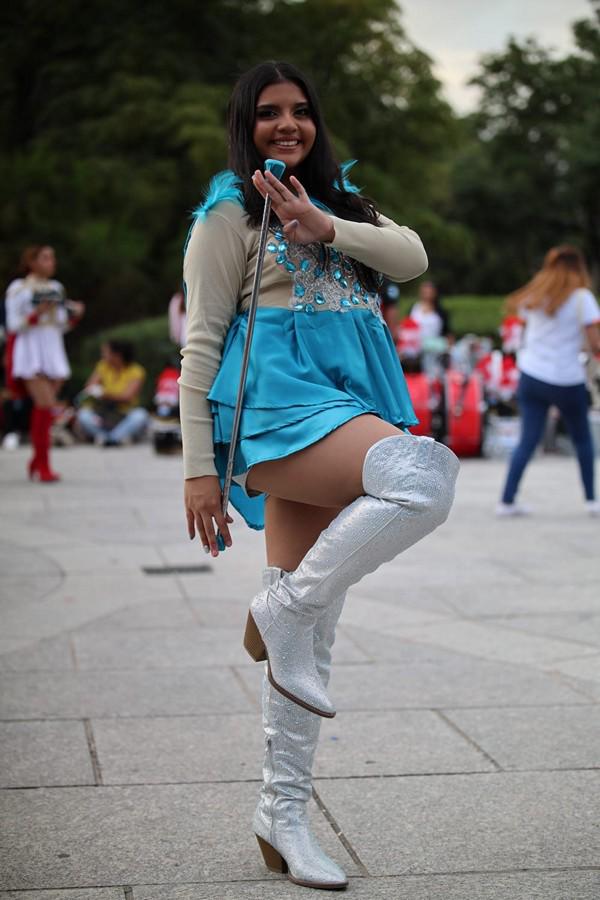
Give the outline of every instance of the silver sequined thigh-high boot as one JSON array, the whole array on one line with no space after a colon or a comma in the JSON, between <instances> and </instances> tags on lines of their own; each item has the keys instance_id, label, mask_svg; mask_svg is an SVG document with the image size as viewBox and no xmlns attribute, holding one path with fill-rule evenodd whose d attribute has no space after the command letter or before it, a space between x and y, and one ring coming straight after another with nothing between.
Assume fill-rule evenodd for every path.
<instances>
[{"instance_id":1,"label":"silver sequined thigh-high boot","mask_svg":"<svg viewBox=\"0 0 600 900\"><path fill-rule=\"evenodd\" d=\"M317 617L335 598L344 594L350 586L421 539L445 521L451 508L459 465L457 458L448 448L430 438L407 435L395 435L376 442L367 452L363 468L363 486L365 494L346 507L322 533L296 570L282 577L276 588L270 587L258 594L251 603L244 642L245 647L255 660L268 658L268 676L274 687L294 702L321 716L331 717L336 714L317 670L313 648L313 632Z\"/></svg>"},{"instance_id":2,"label":"silver sequined thigh-high boot","mask_svg":"<svg viewBox=\"0 0 600 900\"><path fill-rule=\"evenodd\" d=\"M342 890L348 885L347 877L341 868L322 851L310 829L307 810L312 788L312 767L322 719L292 702L272 687L265 672L263 680L263 720L266 742L261 794L254 818L253 827L266 864L272 870L288 874L291 881L304 886L323 889ZM329 680L332 647L335 637L335 629L345 598L340 595L317 620L314 630L314 657L320 677L326 686ZM264 573L265 586L276 587L283 572L270 566Z\"/></svg>"}]
</instances>

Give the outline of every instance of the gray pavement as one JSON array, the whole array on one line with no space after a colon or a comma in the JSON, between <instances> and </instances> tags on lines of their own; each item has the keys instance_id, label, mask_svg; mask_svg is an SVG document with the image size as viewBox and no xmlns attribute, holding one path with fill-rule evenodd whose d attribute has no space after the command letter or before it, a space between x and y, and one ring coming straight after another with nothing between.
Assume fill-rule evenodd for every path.
<instances>
[{"instance_id":1,"label":"gray pavement","mask_svg":"<svg viewBox=\"0 0 600 900\"><path fill-rule=\"evenodd\" d=\"M0 455L0 822L0 897L22 900L258 900L307 896L307 891L265 871L250 825L259 783L262 747L259 708L260 671L239 646L248 602L257 588L264 557L262 536L236 523L233 549L214 562L186 537L181 505L180 458L155 456L148 446L113 450L79 447L54 453L65 480L57 485L30 485L24 478L26 450ZM339 716L324 723L316 770L312 823L324 846L350 874L349 896L364 900L586 900L600 897L600 521L585 517L573 459L541 458L527 472L524 495L537 509L531 520L497 521L492 514L505 464L480 460L463 462L455 508L446 527L352 589L339 629L331 691Z\"/></svg>"}]
</instances>

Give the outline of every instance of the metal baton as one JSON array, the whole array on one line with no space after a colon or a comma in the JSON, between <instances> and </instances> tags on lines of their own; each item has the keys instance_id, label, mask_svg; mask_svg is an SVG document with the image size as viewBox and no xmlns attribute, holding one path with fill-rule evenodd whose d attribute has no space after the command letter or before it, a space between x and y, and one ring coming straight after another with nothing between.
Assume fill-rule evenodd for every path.
<instances>
[{"instance_id":1,"label":"metal baton","mask_svg":"<svg viewBox=\"0 0 600 900\"><path fill-rule=\"evenodd\" d=\"M248 322L235 409L222 497L222 515L227 516L235 456L241 418L252 341L263 265L269 228L271 205L271 198L267 195L264 205L255 272L248 314ZM265 170L271 172L276 178L280 179L284 172L286 167L284 162L274 159L266 159L265 164ZM224 551L226 547L220 530L217 535L217 546L220 551Z\"/></svg>"}]
</instances>

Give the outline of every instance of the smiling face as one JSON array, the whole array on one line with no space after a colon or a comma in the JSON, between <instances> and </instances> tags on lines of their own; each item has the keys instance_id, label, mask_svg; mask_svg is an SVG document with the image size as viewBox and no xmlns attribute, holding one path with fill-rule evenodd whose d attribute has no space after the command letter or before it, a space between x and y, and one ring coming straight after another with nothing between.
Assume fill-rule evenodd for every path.
<instances>
[{"instance_id":1,"label":"smiling face","mask_svg":"<svg viewBox=\"0 0 600 900\"><path fill-rule=\"evenodd\" d=\"M316 134L316 127L312 119L308 101L303 91L295 83L286 81L268 85L259 95L256 110L253 138L256 149L264 159L269 158L279 159L286 163L286 175L298 167L306 158L314 145Z\"/></svg>"}]
</instances>

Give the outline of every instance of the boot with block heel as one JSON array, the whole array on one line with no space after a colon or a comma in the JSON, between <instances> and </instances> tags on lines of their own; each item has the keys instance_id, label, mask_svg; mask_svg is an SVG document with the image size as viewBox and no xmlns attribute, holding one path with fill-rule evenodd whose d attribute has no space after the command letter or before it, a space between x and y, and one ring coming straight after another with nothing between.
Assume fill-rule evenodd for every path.
<instances>
[{"instance_id":1,"label":"boot with block heel","mask_svg":"<svg viewBox=\"0 0 600 900\"><path fill-rule=\"evenodd\" d=\"M322 533L295 570L282 576L276 584L258 594L251 603L245 640L246 649L254 659L268 659L268 677L274 687L285 696L306 709L321 716L332 717L335 711L318 674L313 651L313 631L318 618L335 598L346 593L350 586L411 546L445 521L451 508L459 465L457 458L448 448L430 438L399 434L379 440L367 452L363 467L363 486L365 494L346 507Z\"/></svg>"},{"instance_id":2,"label":"boot with block heel","mask_svg":"<svg viewBox=\"0 0 600 900\"><path fill-rule=\"evenodd\" d=\"M261 794L252 825L266 865L270 870L287 875L290 880L299 885L328 890L343 890L348 882L344 871L323 852L311 831L307 809L312 791L312 766L321 726L322 719L293 702L274 689L265 672L263 680L263 721L266 743ZM343 596L337 598L317 621L314 630L314 655L319 675L324 685L328 684L331 659L331 650L335 637L335 628L345 600ZM275 587L283 572L270 566L263 575L265 587Z\"/></svg>"},{"instance_id":3,"label":"boot with block heel","mask_svg":"<svg viewBox=\"0 0 600 900\"><path fill-rule=\"evenodd\" d=\"M248 617L244 639L244 647L255 661L267 660L267 676L272 685L283 695L314 714L329 718L335 717L335 711L323 687L314 661L313 646L315 621L314 617L278 609L278 602L270 587L254 600ZM272 664L268 653L263 635L267 636L271 645L278 647ZM283 664L285 671L280 673Z\"/></svg>"}]
</instances>

